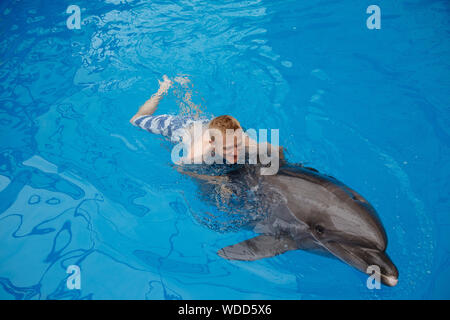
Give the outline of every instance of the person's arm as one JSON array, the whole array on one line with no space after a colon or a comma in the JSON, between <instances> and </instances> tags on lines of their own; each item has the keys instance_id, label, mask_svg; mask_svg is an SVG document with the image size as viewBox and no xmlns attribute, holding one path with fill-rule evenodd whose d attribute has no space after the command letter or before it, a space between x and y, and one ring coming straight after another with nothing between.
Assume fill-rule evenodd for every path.
<instances>
[{"instance_id":1,"label":"person's arm","mask_svg":"<svg viewBox=\"0 0 450 320\"><path fill-rule=\"evenodd\" d=\"M179 173L195 178L199 180L206 181L209 183L214 184L222 184L228 181L228 178L225 176L216 176L200 174L193 172L183 170L183 168L177 165L176 169Z\"/></svg>"},{"instance_id":2,"label":"person's arm","mask_svg":"<svg viewBox=\"0 0 450 320\"><path fill-rule=\"evenodd\" d=\"M146 115L152 115L156 110L160 101L164 95L172 85L172 81L168 79L169 78L165 75L163 76L163 80L162 82L158 80L160 86L158 90L155 94L151 95L153 96L143 104L138 111L130 120L131 123L133 123L135 119L141 116Z\"/></svg>"}]
</instances>

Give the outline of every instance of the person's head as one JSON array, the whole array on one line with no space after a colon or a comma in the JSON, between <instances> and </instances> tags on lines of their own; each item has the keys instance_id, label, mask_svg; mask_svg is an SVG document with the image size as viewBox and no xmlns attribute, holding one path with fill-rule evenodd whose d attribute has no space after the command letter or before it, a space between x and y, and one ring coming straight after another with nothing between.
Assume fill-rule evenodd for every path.
<instances>
[{"instance_id":1,"label":"person's head","mask_svg":"<svg viewBox=\"0 0 450 320\"><path fill-rule=\"evenodd\" d=\"M238 134L242 128L239 122L234 117L227 115L223 115L213 119L209 122L208 129L213 129L210 132L210 142L215 148L215 152L217 153L225 159L230 163L236 163L238 158L238 153L244 142L242 138L242 134ZM222 144L218 143L215 132L217 133L220 132L222 139ZM235 134L230 136L227 140L227 129L229 134L230 132Z\"/></svg>"}]
</instances>

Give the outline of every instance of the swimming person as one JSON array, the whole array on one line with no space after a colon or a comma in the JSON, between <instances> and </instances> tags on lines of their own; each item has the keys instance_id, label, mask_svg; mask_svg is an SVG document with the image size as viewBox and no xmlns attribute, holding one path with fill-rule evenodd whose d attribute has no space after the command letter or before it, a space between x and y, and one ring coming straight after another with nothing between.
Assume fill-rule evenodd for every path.
<instances>
[{"instance_id":1,"label":"swimming person","mask_svg":"<svg viewBox=\"0 0 450 320\"><path fill-rule=\"evenodd\" d=\"M153 115L157 108L159 103L163 97L174 83L164 74L163 81L159 81L159 89L151 98L142 105L136 114L130 119L130 123L152 133L162 135L168 138L173 142L181 142L187 139L186 152L183 156L183 163L203 163L203 159L214 157L215 159L226 160L226 164L237 164L241 151L250 152L262 149L267 150L274 150L282 159L282 147L275 147L268 143L258 143L252 139L244 132L238 120L229 115L223 115L211 119L199 117L197 120L193 116L185 115L171 115L167 114ZM234 133L232 139L227 139L230 132ZM195 130L199 128L201 132L197 135ZM204 134L206 129L210 134ZM222 136L222 139L215 138ZM235 134L240 132L243 134Z\"/></svg>"}]
</instances>

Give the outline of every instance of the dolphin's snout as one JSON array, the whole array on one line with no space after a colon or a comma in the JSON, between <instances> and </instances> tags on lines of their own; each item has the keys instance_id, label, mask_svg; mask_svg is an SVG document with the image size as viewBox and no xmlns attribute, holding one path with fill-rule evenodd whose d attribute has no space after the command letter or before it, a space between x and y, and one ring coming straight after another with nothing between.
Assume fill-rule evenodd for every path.
<instances>
[{"instance_id":1,"label":"dolphin's snout","mask_svg":"<svg viewBox=\"0 0 450 320\"><path fill-rule=\"evenodd\" d=\"M381 270L381 279L380 279L382 283L388 286L397 286L399 273L397 268L386 253L387 252L381 251L377 251L367 250L364 256L365 261L369 264L373 264L378 266Z\"/></svg>"},{"instance_id":2,"label":"dolphin's snout","mask_svg":"<svg viewBox=\"0 0 450 320\"><path fill-rule=\"evenodd\" d=\"M372 274L369 268L374 266L378 268L377 272L380 280L383 284L390 286L395 286L398 282L398 270L387 254L383 251L374 249L361 247L357 245L353 245L348 243L339 243L335 241L329 242L322 242L322 244L328 251L341 260L361 271L368 274Z\"/></svg>"},{"instance_id":3,"label":"dolphin's snout","mask_svg":"<svg viewBox=\"0 0 450 320\"><path fill-rule=\"evenodd\" d=\"M392 287L397 285L398 281L398 278L395 276L390 276L382 275L382 282L387 285Z\"/></svg>"}]
</instances>

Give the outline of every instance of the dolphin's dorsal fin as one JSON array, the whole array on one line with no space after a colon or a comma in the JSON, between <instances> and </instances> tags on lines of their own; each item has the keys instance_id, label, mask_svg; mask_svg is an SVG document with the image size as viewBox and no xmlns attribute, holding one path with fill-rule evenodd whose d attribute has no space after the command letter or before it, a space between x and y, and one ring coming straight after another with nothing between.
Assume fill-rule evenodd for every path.
<instances>
[{"instance_id":1,"label":"dolphin's dorsal fin","mask_svg":"<svg viewBox=\"0 0 450 320\"><path fill-rule=\"evenodd\" d=\"M226 259L233 260L239 260L252 261L281 254L287 251L299 249L296 243L291 237L287 236L260 235L255 237L230 246L224 247L217 252L219 256Z\"/></svg>"}]
</instances>

